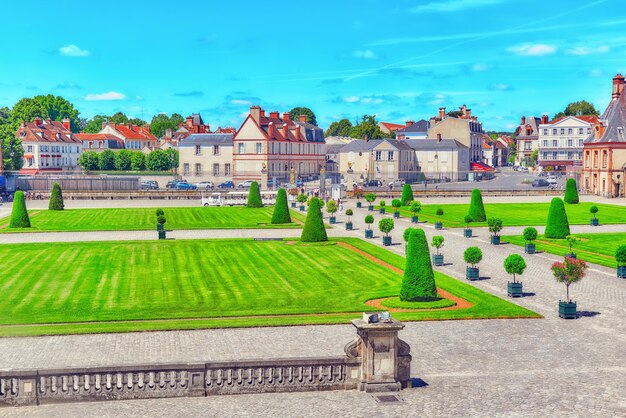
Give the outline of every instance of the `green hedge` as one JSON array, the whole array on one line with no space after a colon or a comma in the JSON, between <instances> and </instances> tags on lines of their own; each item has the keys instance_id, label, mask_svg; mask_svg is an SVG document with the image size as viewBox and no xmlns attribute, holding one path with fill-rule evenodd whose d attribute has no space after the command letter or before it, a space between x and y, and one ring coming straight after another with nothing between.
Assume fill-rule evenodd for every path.
<instances>
[{"instance_id":1,"label":"green hedge","mask_svg":"<svg viewBox=\"0 0 626 418\"><path fill-rule=\"evenodd\" d=\"M570 235L570 231L569 224L563 200L559 198L553 198L550 206L545 230L544 234L546 238L563 239Z\"/></svg>"},{"instance_id":2,"label":"green hedge","mask_svg":"<svg viewBox=\"0 0 626 418\"><path fill-rule=\"evenodd\" d=\"M410 202L414 200L414 198L412 188L410 184L404 184L401 199L402 205L409 205Z\"/></svg>"},{"instance_id":3,"label":"green hedge","mask_svg":"<svg viewBox=\"0 0 626 418\"><path fill-rule=\"evenodd\" d=\"M428 245L424 231L421 229L416 229L410 232L408 243L405 269L399 298L403 301L416 301L431 300L437 297L437 291L430 256Z\"/></svg>"},{"instance_id":4,"label":"green hedge","mask_svg":"<svg viewBox=\"0 0 626 418\"><path fill-rule=\"evenodd\" d=\"M481 193L479 189L474 189L471 195L471 199L469 211L469 215L474 222L484 222L486 219L486 215Z\"/></svg>"},{"instance_id":5,"label":"green hedge","mask_svg":"<svg viewBox=\"0 0 626 418\"><path fill-rule=\"evenodd\" d=\"M258 208L263 207L262 199L261 197L259 185L256 181L253 181L250 186L247 204L246 203L246 207L251 208Z\"/></svg>"},{"instance_id":6,"label":"green hedge","mask_svg":"<svg viewBox=\"0 0 626 418\"><path fill-rule=\"evenodd\" d=\"M278 191L275 204L271 224L278 224L291 223L291 219L289 209L288 207L287 194L284 188L280 188Z\"/></svg>"},{"instance_id":7,"label":"green hedge","mask_svg":"<svg viewBox=\"0 0 626 418\"><path fill-rule=\"evenodd\" d=\"M574 178L569 178L566 182L564 198L565 203L571 204L575 204L579 203L579 198L576 181Z\"/></svg>"},{"instance_id":8,"label":"green hedge","mask_svg":"<svg viewBox=\"0 0 626 418\"><path fill-rule=\"evenodd\" d=\"M9 227L12 228L30 228L31 226L27 210L25 201L25 197L23 191L17 191L14 196L14 200L12 208L12 212Z\"/></svg>"},{"instance_id":9,"label":"green hedge","mask_svg":"<svg viewBox=\"0 0 626 418\"><path fill-rule=\"evenodd\" d=\"M310 201L307 213L307 217L305 223L301 236L301 242L319 242L328 241L328 239L322 217L320 200L317 198L312 198Z\"/></svg>"},{"instance_id":10,"label":"green hedge","mask_svg":"<svg viewBox=\"0 0 626 418\"><path fill-rule=\"evenodd\" d=\"M56 181L53 185L50 197L48 210L64 210L64 204L61 187Z\"/></svg>"}]
</instances>

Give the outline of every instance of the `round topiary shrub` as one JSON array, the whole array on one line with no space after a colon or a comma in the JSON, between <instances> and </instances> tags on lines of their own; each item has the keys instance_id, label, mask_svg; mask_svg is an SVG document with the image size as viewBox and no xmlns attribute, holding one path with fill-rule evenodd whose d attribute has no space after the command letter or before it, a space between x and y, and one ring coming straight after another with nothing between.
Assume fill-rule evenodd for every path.
<instances>
[{"instance_id":1,"label":"round topiary shrub","mask_svg":"<svg viewBox=\"0 0 626 418\"><path fill-rule=\"evenodd\" d=\"M400 299L403 301L420 301L431 300L437 297L437 292L434 274L432 267L428 245L424 231L420 229L413 229L410 233L408 240L407 252L405 268L400 293Z\"/></svg>"},{"instance_id":2,"label":"round topiary shrub","mask_svg":"<svg viewBox=\"0 0 626 418\"><path fill-rule=\"evenodd\" d=\"M439 216L443 216L444 214L444 213L443 209L439 208L436 211L436 215Z\"/></svg>"},{"instance_id":3,"label":"round topiary shrub","mask_svg":"<svg viewBox=\"0 0 626 418\"><path fill-rule=\"evenodd\" d=\"M301 236L301 242L319 242L328 241L327 236L322 217L320 201L318 198L312 198L309 203L309 207L304 227Z\"/></svg>"},{"instance_id":4,"label":"round topiary shrub","mask_svg":"<svg viewBox=\"0 0 626 418\"><path fill-rule=\"evenodd\" d=\"M280 188L277 193L277 195L273 213L271 223L274 224L280 224L291 223L291 219L289 210L288 206L287 195L285 188Z\"/></svg>"},{"instance_id":5,"label":"round topiary shrub","mask_svg":"<svg viewBox=\"0 0 626 418\"><path fill-rule=\"evenodd\" d=\"M371 224L373 224L375 219L373 215L367 215L366 217L365 215L364 222L368 225L368 229L371 229Z\"/></svg>"},{"instance_id":6,"label":"round topiary shrub","mask_svg":"<svg viewBox=\"0 0 626 418\"><path fill-rule=\"evenodd\" d=\"M306 194L302 193L298 195L297 200L299 203L303 203L307 202L308 198Z\"/></svg>"},{"instance_id":7,"label":"round topiary shrub","mask_svg":"<svg viewBox=\"0 0 626 418\"><path fill-rule=\"evenodd\" d=\"M410 205L408 204L414 200L414 198L412 188L410 184L404 184L401 199L402 205Z\"/></svg>"},{"instance_id":8,"label":"round topiary shrub","mask_svg":"<svg viewBox=\"0 0 626 418\"><path fill-rule=\"evenodd\" d=\"M23 191L17 191L14 195L14 199L13 203L12 210L9 227L12 228L30 228L31 226L27 210L25 201L25 197Z\"/></svg>"},{"instance_id":9,"label":"round topiary shrub","mask_svg":"<svg viewBox=\"0 0 626 418\"><path fill-rule=\"evenodd\" d=\"M370 203L374 202L376 198L376 195L374 193L370 192L368 192L365 196L365 200Z\"/></svg>"},{"instance_id":10,"label":"round topiary shrub","mask_svg":"<svg viewBox=\"0 0 626 418\"><path fill-rule=\"evenodd\" d=\"M164 215L161 215L157 216L157 223L161 225L165 224L166 223L166 219Z\"/></svg>"},{"instance_id":11,"label":"round topiary shrub","mask_svg":"<svg viewBox=\"0 0 626 418\"><path fill-rule=\"evenodd\" d=\"M532 241L536 240L538 236L538 232L536 228L532 227L528 227L523 230L523 236L524 240L528 243L532 243Z\"/></svg>"},{"instance_id":12,"label":"round topiary shrub","mask_svg":"<svg viewBox=\"0 0 626 418\"><path fill-rule=\"evenodd\" d=\"M559 198L553 198L550 206L545 230L544 234L546 238L563 239L570 235L570 231L569 224L563 200Z\"/></svg>"},{"instance_id":13,"label":"round topiary shrub","mask_svg":"<svg viewBox=\"0 0 626 418\"><path fill-rule=\"evenodd\" d=\"M469 264L473 267L481 261L483 256L482 252L480 248L473 246L475 247L469 247L465 250L464 255L464 261Z\"/></svg>"},{"instance_id":14,"label":"round topiary shrub","mask_svg":"<svg viewBox=\"0 0 626 418\"><path fill-rule=\"evenodd\" d=\"M615 253L615 259L618 266L625 266L626 264L626 244L621 244L623 245L618 246Z\"/></svg>"},{"instance_id":15,"label":"round topiary shrub","mask_svg":"<svg viewBox=\"0 0 626 418\"><path fill-rule=\"evenodd\" d=\"M163 209L159 208L157 209L156 210L156 215L157 217L161 215L164 215L164 213Z\"/></svg>"},{"instance_id":16,"label":"round topiary shrub","mask_svg":"<svg viewBox=\"0 0 626 418\"><path fill-rule=\"evenodd\" d=\"M513 283L517 283L516 275L522 275L527 266L523 257L517 254L510 254L504 261L504 265L505 271L509 274L513 275Z\"/></svg>"},{"instance_id":17,"label":"round topiary shrub","mask_svg":"<svg viewBox=\"0 0 626 418\"><path fill-rule=\"evenodd\" d=\"M255 181L253 181L250 186L249 191L246 207L251 208L259 208L263 207L262 199L261 197L259 184Z\"/></svg>"},{"instance_id":18,"label":"round topiary shrub","mask_svg":"<svg viewBox=\"0 0 626 418\"><path fill-rule=\"evenodd\" d=\"M479 189L474 189L471 195L471 199L469 211L469 214L474 222L484 222L486 219L486 215L482 198L482 195Z\"/></svg>"},{"instance_id":19,"label":"round topiary shrub","mask_svg":"<svg viewBox=\"0 0 626 418\"><path fill-rule=\"evenodd\" d=\"M394 223L393 219L389 218L384 218L379 221L379 228L381 232L385 233L386 237L392 231L394 227Z\"/></svg>"},{"instance_id":20,"label":"round topiary shrub","mask_svg":"<svg viewBox=\"0 0 626 418\"><path fill-rule=\"evenodd\" d=\"M589 208L590 212L593 216L594 220L596 217L597 212L598 214L599 208L597 206L594 205Z\"/></svg>"},{"instance_id":21,"label":"round topiary shrub","mask_svg":"<svg viewBox=\"0 0 626 418\"><path fill-rule=\"evenodd\" d=\"M565 203L571 204L575 204L579 203L579 198L576 181L573 177L566 180L564 199Z\"/></svg>"},{"instance_id":22,"label":"round topiary shrub","mask_svg":"<svg viewBox=\"0 0 626 418\"><path fill-rule=\"evenodd\" d=\"M53 185L51 192L48 209L51 210L59 211L64 209L64 202L61 187L56 181Z\"/></svg>"}]
</instances>

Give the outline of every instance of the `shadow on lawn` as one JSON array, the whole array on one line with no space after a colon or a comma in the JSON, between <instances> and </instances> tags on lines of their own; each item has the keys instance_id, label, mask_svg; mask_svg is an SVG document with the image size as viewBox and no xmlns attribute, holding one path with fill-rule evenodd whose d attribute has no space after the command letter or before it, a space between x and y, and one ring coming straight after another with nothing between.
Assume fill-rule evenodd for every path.
<instances>
[{"instance_id":1,"label":"shadow on lawn","mask_svg":"<svg viewBox=\"0 0 626 418\"><path fill-rule=\"evenodd\" d=\"M577 314L578 317L593 317L601 314L600 312L592 311L579 311Z\"/></svg>"},{"instance_id":2,"label":"shadow on lawn","mask_svg":"<svg viewBox=\"0 0 626 418\"><path fill-rule=\"evenodd\" d=\"M536 295L536 293L532 292L522 292L522 297L531 297Z\"/></svg>"},{"instance_id":3,"label":"shadow on lawn","mask_svg":"<svg viewBox=\"0 0 626 418\"><path fill-rule=\"evenodd\" d=\"M413 388L422 388L427 387L430 385L429 384L420 378L410 378L411 386Z\"/></svg>"}]
</instances>

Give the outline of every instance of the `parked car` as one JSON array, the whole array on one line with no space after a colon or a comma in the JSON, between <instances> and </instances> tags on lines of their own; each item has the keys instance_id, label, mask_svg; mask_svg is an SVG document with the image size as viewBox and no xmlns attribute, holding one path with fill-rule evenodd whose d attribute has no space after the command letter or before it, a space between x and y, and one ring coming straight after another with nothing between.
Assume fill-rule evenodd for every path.
<instances>
[{"instance_id":1,"label":"parked car","mask_svg":"<svg viewBox=\"0 0 626 418\"><path fill-rule=\"evenodd\" d=\"M550 184L547 180L543 179L537 179L532 182L532 187L546 187L550 186Z\"/></svg>"},{"instance_id":2,"label":"parked car","mask_svg":"<svg viewBox=\"0 0 626 418\"><path fill-rule=\"evenodd\" d=\"M140 186L141 190L158 190L159 188L159 186L157 182L155 181L143 181Z\"/></svg>"},{"instance_id":3,"label":"parked car","mask_svg":"<svg viewBox=\"0 0 626 418\"><path fill-rule=\"evenodd\" d=\"M166 183L166 189L176 189L176 187L178 183L184 181L182 180L173 180Z\"/></svg>"},{"instance_id":4,"label":"parked car","mask_svg":"<svg viewBox=\"0 0 626 418\"><path fill-rule=\"evenodd\" d=\"M175 187L176 190L195 190L197 189L196 185L190 184L185 181L180 181L182 182L178 182Z\"/></svg>"},{"instance_id":5,"label":"parked car","mask_svg":"<svg viewBox=\"0 0 626 418\"><path fill-rule=\"evenodd\" d=\"M200 189L210 190L214 188L214 186L213 182L209 181L204 181L196 184L196 186L199 190Z\"/></svg>"},{"instance_id":6,"label":"parked car","mask_svg":"<svg viewBox=\"0 0 626 418\"><path fill-rule=\"evenodd\" d=\"M380 180L371 180L366 183L366 187L381 187L382 185L382 181Z\"/></svg>"},{"instance_id":7,"label":"parked car","mask_svg":"<svg viewBox=\"0 0 626 418\"><path fill-rule=\"evenodd\" d=\"M253 181L251 180L246 180L242 182L238 185L238 188L249 188L251 185Z\"/></svg>"},{"instance_id":8,"label":"parked car","mask_svg":"<svg viewBox=\"0 0 626 418\"><path fill-rule=\"evenodd\" d=\"M400 187L404 186L405 182L405 181L400 179L396 179L389 183L392 184L393 184L394 187Z\"/></svg>"},{"instance_id":9,"label":"parked car","mask_svg":"<svg viewBox=\"0 0 626 418\"><path fill-rule=\"evenodd\" d=\"M233 182L234 181L224 181L218 185L218 188L222 189L229 188L234 188L235 186Z\"/></svg>"},{"instance_id":10,"label":"parked car","mask_svg":"<svg viewBox=\"0 0 626 418\"><path fill-rule=\"evenodd\" d=\"M548 176L546 179L548 183L552 185L556 185L557 184L557 180L556 177L552 176Z\"/></svg>"}]
</instances>

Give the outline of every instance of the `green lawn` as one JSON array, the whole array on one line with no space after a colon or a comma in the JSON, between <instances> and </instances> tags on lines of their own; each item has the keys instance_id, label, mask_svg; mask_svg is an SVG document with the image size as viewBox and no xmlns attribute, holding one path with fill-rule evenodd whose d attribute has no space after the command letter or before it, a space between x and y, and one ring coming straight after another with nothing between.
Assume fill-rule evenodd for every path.
<instances>
[{"instance_id":1,"label":"green lawn","mask_svg":"<svg viewBox=\"0 0 626 418\"><path fill-rule=\"evenodd\" d=\"M331 323L346 323L360 312L372 309L364 304L367 300L398 295L402 275L366 258L354 250L337 245L334 241L324 244L304 244L281 241L234 240L195 240L1 245L0 253L0 335L28 335L249 326ZM535 313L444 275L436 273L437 286L475 305L463 310L436 310L393 314L402 320L512 317L539 317ZM358 239L341 240L402 269L404 258Z\"/></svg>"},{"instance_id":2,"label":"green lawn","mask_svg":"<svg viewBox=\"0 0 626 418\"><path fill-rule=\"evenodd\" d=\"M545 225L550 203L493 203L484 205L487 217L498 217L503 219L504 226L536 226ZM626 206L611 205L585 202L577 204L565 204L568 219L570 224L589 224L592 217L588 209L595 204L599 209L597 216L602 224L626 224ZM443 208L444 214L441 218L445 227L466 227L462 219L469 213L469 200L467 204L422 205L422 211L418 214L419 220L434 223L440 219L435 213L438 208ZM413 215L406 206L401 208L401 216L408 217ZM486 222L471 223L471 226L486 226ZM392 213L394 208L386 207L387 213Z\"/></svg>"},{"instance_id":3,"label":"green lawn","mask_svg":"<svg viewBox=\"0 0 626 418\"><path fill-rule=\"evenodd\" d=\"M581 239L574 248L572 252L576 253L578 259L593 263L615 268L617 265L614 258L616 249L619 245L626 244L626 233L601 233L597 234L574 234L574 236ZM566 240L550 239L540 235L535 243L537 251L543 251L561 256L570 252ZM520 246L524 246L524 239L520 236L503 236L502 240Z\"/></svg>"},{"instance_id":4,"label":"green lawn","mask_svg":"<svg viewBox=\"0 0 626 418\"><path fill-rule=\"evenodd\" d=\"M0 219L0 232L78 231L115 230L145 230L156 229L156 221L155 208L125 208L123 209L68 209L61 211L35 210L29 211L32 228L16 229L8 228L9 218ZM227 207L191 207L163 208L167 221L165 225L166 229L234 229L267 228L301 228L301 224L294 222L290 224L272 225L271 220L274 206L261 208ZM304 221L305 217L301 214L291 209L292 220Z\"/></svg>"}]
</instances>

